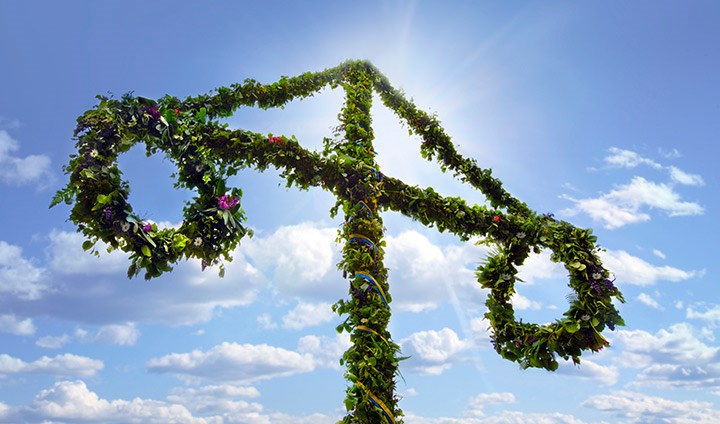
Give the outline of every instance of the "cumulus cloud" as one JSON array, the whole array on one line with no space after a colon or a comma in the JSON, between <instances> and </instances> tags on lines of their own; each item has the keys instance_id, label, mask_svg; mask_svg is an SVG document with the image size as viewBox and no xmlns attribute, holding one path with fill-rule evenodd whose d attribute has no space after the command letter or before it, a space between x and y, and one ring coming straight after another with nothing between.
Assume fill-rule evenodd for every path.
<instances>
[{"instance_id":1,"label":"cumulus cloud","mask_svg":"<svg viewBox=\"0 0 720 424\"><path fill-rule=\"evenodd\" d=\"M584 401L583 406L612 414L614 417L626 419L628 423L645 423L654 422L677 423L714 423L720 421L720 411L712 409L712 403L697 401L675 401L631 391L615 391L610 394L604 395L596 395Z\"/></svg>"},{"instance_id":2,"label":"cumulus cloud","mask_svg":"<svg viewBox=\"0 0 720 424\"><path fill-rule=\"evenodd\" d=\"M337 334L332 338L321 336L310 335L300 338L298 342L298 352L305 354L311 355L314 361L317 366L325 367L340 370L341 368L338 360L351 345L349 333L344 332Z\"/></svg>"},{"instance_id":3,"label":"cumulus cloud","mask_svg":"<svg viewBox=\"0 0 720 424\"><path fill-rule=\"evenodd\" d=\"M51 162L49 157L45 155L29 155L24 157L16 156L15 153L19 148L19 143L10 136L7 131L0 129L0 180L7 184L20 185L35 183L47 184L50 174L50 166Z\"/></svg>"},{"instance_id":4,"label":"cumulus cloud","mask_svg":"<svg viewBox=\"0 0 720 424\"><path fill-rule=\"evenodd\" d=\"M293 375L312 371L314 367L313 356L263 344L258 345L230 343L225 342L206 351L197 350L187 353L175 353L152 359L147 362L146 366L149 372L161 374L172 374L182 378L208 380L220 382L249 382Z\"/></svg>"},{"instance_id":5,"label":"cumulus cloud","mask_svg":"<svg viewBox=\"0 0 720 424\"><path fill-rule=\"evenodd\" d=\"M703 271L689 271L683 270L669 266L655 266L638 257L634 256L623 250L608 250L600 252L600 257L607 268L613 270L616 276L618 281L624 284L629 284L641 286L647 286L652 285L659 281L666 281L677 282L703 275Z\"/></svg>"},{"instance_id":6,"label":"cumulus cloud","mask_svg":"<svg viewBox=\"0 0 720 424\"><path fill-rule=\"evenodd\" d=\"M340 275L334 272L336 269L335 265L339 260L340 247L335 243L336 228L322 228L312 223L303 223L297 225L280 227L272 234L266 237L255 237L245 242L240 249L256 266L271 277L275 289L287 295L298 296L314 300L333 301L345 295L348 287L339 283Z\"/></svg>"},{"instance_id":7,"label":"cumulus cloud","mask_svg":"<svg viewBox=\"0 0 720 424\"><path fill-rule=\"evenodd\" d=\"M130 400L106 400L99 397L96 393L89 390L83 381L57 381L53 386L38 393L31 405L21 408L11 408L4 417L0 414L0 422L101 422L111 424L117 424L131 422L140 422L152 424L170 423L189 424L222 424L222 420L218 418L195 418L184 406L160 401L148 400L137 398Z\"/></svg>"},{"instance_id":8,"label":"cumulus cloud","mask_svg":"<svg viewBox=\"0 0 720 424\"><path fill-rule=\"evenodd\" d=\"M484 393L477 395L471 399L467 407L465 414L472 417L481 417L485 416L484 409L487 405L505 403L514 403L516 400L514 394L507 392L501 392L497 393Z\"/></svg>"},{"instance_id":9,"label":"cumulus cloud","mask_svg":"<svg viewBox=\"0 0 720 424\"><path fill-rule=\"evenodd\" d=\"M35 344L39 347L50 349L59 349L63 347L73 339L69 335L65 334L59 336L45 336L38 339Z\"/></svg>"},{"instance_id":10,"label":"cumulus cloud","mask_svg":"<svg viewBox=\"0 0 720 424\"><path fill-rule=\"evenodd\" d=\"M255 387L247 386L238 386L227 384L219 385L205 386L197 388L179 388L173 389L170 395L166 398L167 402L177 405L183 405L190 410L198 414L209 415L222 418L221 422L248 422L252 423L260 422L260 414L263 408L261 404L254 402L249 402L240 398L256 398L260 396L260 392Z\"/></svg>"},{"instance_id":11,"label":"cumulus cloud","mask_svg":"<svg viewBox=\"0 0 720 424\"><path fill-rule=\"evenodd\" d=\"M461 339L452 329L446 327L440 330L430 330L417 332L400 341L403 354L411 356L406 365L417 373L429 375L438 375L449 369L455 363L468 361L460 354L473 345L471 341Z\"/></svg>"},{"instance_id":12,"label":"cumulus cloud","mask_svg":"<svg viewBox=\"0 0 720 424\"><path fill-rule=\"evenodd\" d=\"M588 215L594 220L603 222L606 229L616 229L628 224L646 221L650 220L650 216L644 209L657 209L665 212L672 217L681 216L700 215L704 214L704 208L696 203L681 200L680 196L670 184L651 182L642 177L636 176L627 184L619 186L609 192L595 198L575 199L569 196L563 197L574 202L576 207L563 210L563 213L572 216L582 212Z\"/></svg>"},{"instance_id":13,"label":"cumulus cloud","mask_svg":"<svg viewBox=\"0 0 720 424\"><path fill-rule=\"evenodd\" d=\"M395 236L389 236L386 240L386 264L389 269L389 278L392 282L391 293L393 297L393 307L403 311L418 312L437 308L440 303L460 300L476 308L484 303L485 293L477 283L473 274L478 262L485 258L488 251L469 242L459 246L455 245L441 247L434 244L425 236L416 231L405 231Z\"/></svg>"},{"instance_id":14,"label":"cumulus cloud","mask_svg":"<svg viewBox=\"0 0 720 424\"><path fill-rule=\"evenodd\" d=\"M702 304L698 305L690 306L686 309L686 317L689 319L697 319L709 322L713 324L720 322L720 305L715 305L711 307L708 307ZM704 308L704 311L696 310L696 308Z\"/></svg>"},{"instance_id":15,"label":"cumulus cloud","mask_svg":"<svg viewBox=\"0 0 720 424\"><path fill-rule=\"evenodd\" d=\"M340 417L316 413L302 416L295 416L278 412L263 414L263 405L238 398L253 398L259 395L256 388L244 386L222 385L174 389L165 400L144 399L137 397L130 400L122 399L109 400L101 398L94 392L89 389L84 381L58 381L50 388L40 391L30 405L14 407L0 403L0 423L12 424L21 422L25 423L94 422L112 424L138 423L157 424L173 423L179 424L329 424L337 422Z\"/></svg>"},{"instance_id":16,"label":"cumulus cloud","mask_svg":"<svg viewBox=\"0 0 720 424\"><path fill-rule=\"evenodd\" d=\"M71 354L63 354L52 357L44 356L32 362L26 362L20 359L12 357L6 354L0 354L0 376L5 375L23 373L52 375L57 376L75 376L88 377L96 375L104 366L102 361L82 356Z\"/></svg>"},{"instance_id":17,"label":"cumulus cloud","mask_svg":"<svg viewBox=\"0 0 720 424\"><path fill-rule=\"evenodd\" d=\"M44 270L35 266L28 260L23 257L21 248L0 240L0 294L10 295L22 300L36 300L40 298L48 288L44 281ZM11 311L11 308L0 308L0 310ZM2 296L8 298L11 296Z\"/></svg>"},{"instance_id":18,"label":"cumulus cloud","mask_svg":"<svg viewBox=\"0 0 720 424\"><path fill-rule=\"evenodd\" d=\"M32 335L35 333L36 329L31 319L28 318L24 319L18 319L15 315L9 314L0 315L0 332L8 333L17 335L26 336Z\"/></svg>"},{"instance_id":19,"label":"cumulus cloud","mask_svg":"<svg viewBox=\"0 0 720 424\"><path fill-rule=\"evenodd\" d=\"M125 269L128 264L125 254L117 252L100 254L100 259L81 250L82 238L78 233L52 232L48 249L50 267L46 270L39 269L21 257L19 248L0 242L0 293L7 292L12 296L0 296L0 310L25 317L44 316L101 326L100 333L92 335L101 342L130 344L138 331L128 326L128 322L164 323L171 325L188 325L209 320L217 309L244 306L253 302L259 290L266 285L264 277L239 254L234 261L226 264L227 272L225 278L219 278L212 269L202 273L199 261L193 260L177 264L173 272L155 280L150 284L127 280ZM45 282L53 281L50 288Z\"/></svg>"},{"instance_id":20,"label":"cumulus cloud","mask_svg":"<svg viewBox=\"0 0 720 424\"><path fill-rule=\"evenodd\" d=\"M134 346L140 334L134 323L126 323L124 324L113 324L100 327L96 332L89 332L83 329L76 329L75 336L81 343L93 343L97 342L116 345Z\"/></svg>"},{"instance_id":21,"label":"cumulus cloud","mask_svg":"<svg viewBox=\"0 0 720 424\"><path fill-rule=\"evenodd\" d=\"M330 303L319 303L315 304L300 302L282 318L283 328L297 330L312 326L316 326L332 320L337 315L333 312Z\"/></svg>"},{"instance_id":22,"label":"cumulus cloud","mask_svg":"<svg viewBox=\"0 0 720 424\"><path fill-rule=\"evenodd\" d=\"M566 195L562 197L575 203L575 207L564 209L562 213L573 216L583 212L596 221L603 222L606 229L615 229L629 224L647 221L651 219L649 211L655 209L663 211L670 217L681 216L700 215L704 213L704 208L696 202L683 201L680 196L675 190L675 185L702 186L705 182L700 175L688 173L674 166L665 166L651 159L644 157L637 153L629 150L611 147L604 161L610 166L631 169L641 165L646 165L657 170L666 170L670 178L670 183L656 183L639 176L632 177L630 183L618 186L614 189L597 197L578 199Z\"/></svg>"},{"instance_id":23,"label":"cumulus cloud","mask_svg":"<svg viewBox=\"0 0 720 424\"><path fill-rule=\"evenodd\" d=\"M535 424L585 424L586 422L567 414L556 412L550 412L544 413L532 412L510 411L506 410L492 416L482 417L424 417L415 415L411 412L406 415L406 422L416 424L526 424L530 423Z\"/></svg>"},{"instance_id":24,"label":"cumulus cloud","mask_svg":"<svg viewBox=\"0 0 720 424\"><path fill-rule=\"evenodd\" d=\"M675 387L692 388L715 387L720 386L720 366L717 361L719 355L720 347L709 346L700 340L701 334L688 324L680 323L652 334L642 330L619 330L615 336L616 341L624 346L624 359L621 364L642 368L633 384L640 385L650 385L656 387Z\"/></svg>"}]
</instances>

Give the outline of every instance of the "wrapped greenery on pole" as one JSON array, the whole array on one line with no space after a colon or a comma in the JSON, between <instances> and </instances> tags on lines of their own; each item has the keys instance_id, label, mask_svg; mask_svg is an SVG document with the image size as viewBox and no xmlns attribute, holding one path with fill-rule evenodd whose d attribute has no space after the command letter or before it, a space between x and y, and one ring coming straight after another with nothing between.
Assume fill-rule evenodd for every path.
<instances>
[{"instance_id":1,"label":"wrapped greenery on pole","mask_svg":"<svg viewBox=\"0 0 720 424\"><path fill-rule=\"evenodd\" d=\"M395 210L437 230L455 233L462 241L478 235L495 250L477 269L478 284L489 290L486 317L491 328L493 348L503 357L526 367L558 369L557 356L579 363L583 350L598 351L608 345L602 330L624 324L612 300L624 301L609 271L602 266L592 231L553 218L552 214L538 215L506 191L491 172L459 154L436 118L420 110L367 61L349 61L325 71L283 78L269 85L250 80L185 100L167 96L158 101L129 95L116 99L99 96L99 104L79 117L75 133L78 151L64 168L70 183L54 196L51 206L64 202L72 206L70 218L87 239L82 248L93 251L98 240L104 243L109 251L118 249L130 254L129 278L142 273L147 280L161 275L180 259L199 258L202 268L217 265L222 276L224 263L245 235L251 236L241 205L242 189L227 186L227 179L248 166L261 171L271 166L280 170L289 187L321 187L333 193L338 200L330 214L344 213L345 221L337 239L344 244L340 269L349 283L349 298L339 300L332 308L346 319L337 328L350 334L352 345L342 356L348 382L344 423L391 423L403 421L395 390L400 351L387 329L392 299L383 262L384 250L382 210ZM423 189L382 174L376 162L370 111L373 92L422 140L421 155L485 194L489 206L469 205L458 197L442 197L430 187ZM323 152L306 151L294 137L259 134L239 129L230 129L217 121L244 106L266 108L280 107L294 99L311 96L327 86L344 89L346 95L336 139L326 139ZM183 222L176 228L161 228L136 214L128 201L130 187L117 166L117 157L141 141L150 155L161 152L178 167L176 187L190 188L196 195L185 205ZM516 321L511 301L518 268L532 251L537 253L550 248L552 261L563 263L569 274L569 286L574 292L567 311L553 323L542 325Z\"/></svg>"}]
</instances>

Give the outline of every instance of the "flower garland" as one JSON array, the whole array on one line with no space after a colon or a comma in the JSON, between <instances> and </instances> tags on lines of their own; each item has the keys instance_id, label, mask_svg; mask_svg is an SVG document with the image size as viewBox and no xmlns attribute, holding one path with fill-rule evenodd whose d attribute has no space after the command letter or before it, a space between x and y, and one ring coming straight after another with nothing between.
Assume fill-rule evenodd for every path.
<instances>
[{"instance_id":1,"label":"flower garland","mask_svg":"<svg viewBox=\"0 0 720 424\"><path fill-rule=\"evenodd\" d=\"M624 324L611 300L624 300L597 255L596 238L590 233L547 215L538 215L507 192L489 170L478 167L475 160L461 157L435 117L428 115L413 104L368 62L350 61L325 71L289 77L264 85L252 80L217 89L213 94L180 99L167 96L157 101L126 95L119 99L99 97L99 104L80 117L75 131L78 152L64 169L70 176L68 185L54 196L51 206L64 202L73 206L69 217L87 238L82 248L89 250L99 241L130 254L129 278L143 271L148 279L161 275L180 259L199 258L203 267L222 263L245 235L253 235L244 225L240 188L227 188L227 179L246 166L262 171L272 164L288 183L303 189L319 185L339 198L331 213L344 212L345 224L338 237L346 242L340 267L350 280L350 300L341 300L332 308L348 318L337 329L349 332L354 345L340 359L347 367L346 377L352 384L347 390L345 422L374 423L401 419L403 413L397 406L394 377L402 358L387 329L391 302L386 269L383 265L384 246L381 210L396 210L426 225L457 234L463 241L478 235L497 249L477 271L478 282L489 291L486 316L492 330L493 345L500 355L523 366L557 370L556 355L579 364L582 351L597 351L608 345L601 332ZM373 90L422 141L421 155L485 194L490 207L468 204L461 198L441 196L430 187L422 189L381 173L377 165L369 112ZM326 138L323 152L306 151L293 137L257 134L244 130L232 130L216 121L243 106L267 108L280 107L294 99L310 96L327 86L343 88L347 94L335 140ZM130 185L122 179L116 158L141 141L146 145L148 155L162 151L178 168L176 187L190 188L197 194L184 208L184 220L178 228L164 228L134 213L128 201ZM518 268L531 253L550 248L552 260L564 264L569 273L569 286L574 292L563 318L545 326L516 321L511 301Z\"/></svg>"}]
</instances>

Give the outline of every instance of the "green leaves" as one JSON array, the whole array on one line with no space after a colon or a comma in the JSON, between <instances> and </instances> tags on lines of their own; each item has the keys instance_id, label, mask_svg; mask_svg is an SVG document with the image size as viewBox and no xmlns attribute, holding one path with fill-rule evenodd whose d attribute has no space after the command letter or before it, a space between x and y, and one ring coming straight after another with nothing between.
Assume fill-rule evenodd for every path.
<instances>
[{"instance_id":1,"label":"green leaves","mask_svg":"<svg viewBox=\"0 0 720 424\"><path fill-rule=\"evenodd\" d=\"M50 208L62 202L72 205L70 218L87 238L82 247L91 251L98 240L130 254L129 278L144 272L147 279L161 275L180 259L199 258L202 269L219 264L219 275L224 275L223 259L232 260L230 254L249 230L243 226L244 210L230 199L241 196L241 189L228 189L227 180L245 166L261 171L275 166L288 185L304 189L320 185L339 199L330 214L343 210L346 218L338 240L345 243L340 264L344 278L352 278L349 300L340 300L332 309L347 318L336 330L349 332L354 343L340 361L347 366L346 378L354 383L347 391L346 406L350 414L342 422L378 423L384 420L382 413L369 399L372 393L398 417L402 415L394 394L399 352L387 329L392 299L384 265L384 229L379 211L395 210L440 231L450 231L465 241L476 236L497 249L477 271L478 282L490 291L485 316L491 324L496 349L502 356L523 366L557 370L555 354L578 363L583 350L597 351L608 344L599 331L624 323L611 299L624 300L597 256L596 238L590 230L576 228L549 215L540 216L509 194L491 172L459 154L437 117L421 111L368 62L349 61L328 70L285 78L266 86L252 80L217 89L216 93L179 100L168 95L158 101L129 95L114 99L98 96L99 104L79 118L76 130L78 152L64 169L70 176L68 185L53 196ZM420 155L437 161L441 169L479 190L486 197L483 205L468 205L464 199L440 196L432 187L414 187L381 173L375 159L370 111L374 91L422 141ZM216 119L230 116L239 106L281 107L292 99L309 96L326 86L344 88L347 97L332 139L326 138L322 154L305 150L294 137L272 137L243 130L231 130ZM116 166L117 156L142 141L150 154L162 151L178 166L176 187L190 188L197 195L186 205L181 227L160 229L146 218L136 215L128 202L130 187ZM547 326L516 321L511 301L518 269L532 251L537 253L546 248L552 249L551 260L563 263L570 274L569 285L574 294L562 319ZM353 278L362 272L368 279Z\"/></svg>"}]
</instances>

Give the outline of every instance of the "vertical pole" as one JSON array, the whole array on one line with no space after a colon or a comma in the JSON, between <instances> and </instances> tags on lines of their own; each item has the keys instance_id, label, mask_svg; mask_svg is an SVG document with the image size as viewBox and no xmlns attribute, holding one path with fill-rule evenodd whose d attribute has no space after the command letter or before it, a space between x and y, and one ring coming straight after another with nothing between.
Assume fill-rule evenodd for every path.
<instances>
[{"instance_id":1,"label":"vertical pole","mask_svg":"<svg viewBox=\"0 0 720 424\"><path fill-rule=\"evenodd\" d=\"M349 423L375 424L400 422L401 411L397 407L397 398L395 394L395 378L398 366L398 346L392 342L387 326L391 315L390 306L391 301L387 279L387 270L384 266L383 222L376 205L383 185L372 144L373 136L371 125L370 107L372 102L372 84L370 76L362 65L348 68L343 84L346 92L346 102L340 116L345 133L344 143L340 146L340 155L346 159L345 169L360 177L349 177L347 195L342 201L345 218L341 236L346 242L343 249L343 256L339 266L350 280L350 301L340 300L336 306L337 312L349 314L342 328L350 333L352 345L344 354L342 361L346 366L346 378L352 383L347 389L345 404L348 414L341 422Z\"/></svg>"}]
</instances>

